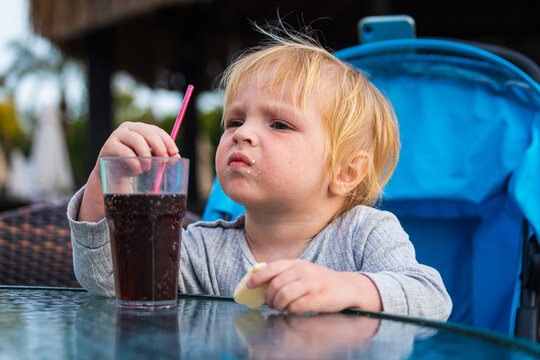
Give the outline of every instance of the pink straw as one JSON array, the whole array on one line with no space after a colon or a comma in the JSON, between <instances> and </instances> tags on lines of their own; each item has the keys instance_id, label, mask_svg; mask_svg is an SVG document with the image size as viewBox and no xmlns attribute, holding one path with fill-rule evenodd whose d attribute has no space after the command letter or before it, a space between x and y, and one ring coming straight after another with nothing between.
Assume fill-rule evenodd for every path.
<instances>
[{"instance_id":1,"label":"pink straw","mask_svg":"<svg viewBox=\"0 0 540 360\"><path fill-rule=\"evenodd\" d=\"M175 141L186 110L188 104L194 88L192 85L188 85L188 87L184 96L182 104L171 133L171 138ZM153 193L158 193L159 191L166 166L166 164L161 164L159 168L153 190Z\"/></svg>"}]
</instances>

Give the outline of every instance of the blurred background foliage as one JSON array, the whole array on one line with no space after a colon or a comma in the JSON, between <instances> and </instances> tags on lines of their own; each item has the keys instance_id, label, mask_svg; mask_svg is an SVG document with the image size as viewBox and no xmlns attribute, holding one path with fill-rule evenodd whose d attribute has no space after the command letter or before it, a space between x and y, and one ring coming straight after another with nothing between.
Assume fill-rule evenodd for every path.
<instances>
[{"instance_id":1,"label":"blurred background foliage","mask_svg":"<svg viewBox=\"0 0 540 360\"><path fill-rule=\"evenodd\" d=\"M223 109L222 105L218 105L205 111L199 108L197 116L199 121L199 128L201 132L208 140L213 150L212 152L211 163L214 164L215 156L215 151L219 143L222 131L222 127L221 122Z\"/></svg>"},{"instance_id":2,"label":"blurred background foliage","mask_svg":"<svg viewBox=\"0 0 540 360\"><path fill-rule=\"evenodd\" d=\"M4 154L9 154L12 148L19 148L24 154L28 155L30 147L30 139L23 130L18 119L18 115L14 100L10 97L0 102L0 141Z\"/></svg>"},{"instance_id":3,"label":"blurred background foliage","mask_svg":"<svg viewBox=\"0 0 540 360\"><path fill-rule=\"evenodd\" d=\"M30 47L14 41L10 46L15 55L13 62L0 76L0 145L8 166L11 152L18 148L26 157L30 156L32 139L37 127L38 108L34 106L23 110L17 109L15 98L16 89L29 77L52 80L56 85L59 96L58 106L60 112L75 185L74 191L86 183L88 175L85 164L86 128L88 117L88 91L85 87L82 99L79 103L69 102L67 94L68 77L75 73L84 80L86 76L84 66L72 60L66 60L58 50L51 45L52 49L48 55L41 55ZM144 103L138 102L138 94L142 91L153 93L147 86L138 83L126 73L118 73L114 75L112 85L114 129L125 121L142 122L156 125L170 132L176 119L175 113L160 114L152 108L152 101ZM221 116L222 110L219 99L222 94L215 92L199 97L199 103L210 97L214 99L211 106L198 104L196 111L200 129L198 142L206 144L203 156L208 157L201 162L208 164L204 172L207 178L202 180L203 186L202 193L208 193L214 174L214 155L221 133ZM6 199L6 193L0 183L0 203L4 203L3 208L7 207L6 203L12 202L18 206L21 199ZM183 133L181 128L176 141L182 153ZM174 94L178 99L178 110L182 99L182 94ZM39 88L31 90L37 92Z\"/></svg>"}]
</instances>

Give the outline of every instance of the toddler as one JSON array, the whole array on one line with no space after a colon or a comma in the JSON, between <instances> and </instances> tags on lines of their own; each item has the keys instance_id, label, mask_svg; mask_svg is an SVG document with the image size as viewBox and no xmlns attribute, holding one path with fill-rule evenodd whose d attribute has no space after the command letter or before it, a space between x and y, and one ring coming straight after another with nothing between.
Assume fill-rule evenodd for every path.
<instances>
[{"instance_id":1,"label":"toddler","mask_svg":"<svg viewBox=\"0 0 540 360\"><path fill-rule=\"evenodd\" d=\"M232 296L235 286L249 269L260 261L268 264L250 278L247 284L250 289L266 283L265 301L270 308L289 312L335 312L350 307L444 320L448 318L452 305L438 271L416 262L414 248L394 214L373 208L396 165L400 146L397 123L390 103L358 70L334 57L314 41L304 36L281 37L271 34L272 42L246 52L226 70L221 82L226 90L223 118L224 131L216 153L216 171L221 187L228 196L245 207L246 213L233 221L198 222L190 225L182 233L179 288L181 292ZM99 164L97 164L84 187L70 201L68 215L72 231L75 273L82 286L96 295L114 296L114 284L109 236L104 211ZM99 156L179 156L177 147L166 132L154 126L140 123L123 123L106 141Z\"/></svg>"}]
</instances>

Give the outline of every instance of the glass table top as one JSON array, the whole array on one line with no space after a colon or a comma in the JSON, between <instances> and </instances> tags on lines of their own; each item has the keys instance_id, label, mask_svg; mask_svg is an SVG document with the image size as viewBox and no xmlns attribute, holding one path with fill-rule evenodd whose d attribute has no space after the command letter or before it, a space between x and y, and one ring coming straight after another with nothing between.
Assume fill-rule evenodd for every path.
<instances>
[{"instance_id":1,"label":"glass table top","mask_svg":"<svg viewBox=\"0 0 540 360\"><path fill-rule=\"evenodd\" d=\"M515 359L540 359L540 347L536 343L445 324L401 317L383 316L353 310L335 314L289 314L279 313L266 307L253 311L226 298L187 295L179 297L177 308L163 311L146 312L117 309L115 299L91 296L88 292L75 289L0 287L0 359L249 359Z\"/></svg>"}]
</instances>

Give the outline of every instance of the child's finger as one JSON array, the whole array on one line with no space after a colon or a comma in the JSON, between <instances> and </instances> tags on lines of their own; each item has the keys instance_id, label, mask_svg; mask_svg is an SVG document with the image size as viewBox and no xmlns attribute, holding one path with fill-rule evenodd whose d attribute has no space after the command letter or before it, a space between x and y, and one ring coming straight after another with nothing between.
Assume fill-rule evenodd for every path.
<instances>
[{"instance_id":1,"label":"child's finger","mask_svg":"<svg viewBox=\"0 0 540 360\"><path fill-rule=\"evenodd\" d=\"M162 129L156 126L142 123L127 123L126 128L131 131L136 132L143 136L155 156L165 156L174 155L178 154L178 149L176 145L170 136Z\"/></svg>"},{"instance_id":2,"label":"child's finger","mask_svg":"<svg viewBox=\"0 0 540 360\"><path fill-rule=\"evenodd\" d=\"M175 156L179 154L179 150L175 142L171 137L171 136L164 131L165 130L159 129L161 130L158 134L166 147L169 156Z\"/></svg>"},{"instance_id":3,"label":"child's finger","mask_svg":"<svg viewBox=\"0 0 540 360\"><path fill-rule=\"evenodd\" d=\"M152 156L151 149L147 141L144 136L137 132L129 130L130 131L122 131L117 134L117 140L125 146L130 148L134 152L135 156Z\"/></svg>"},{"instance_id":4,"label":"child's finger","mask_svg":"<svg viewBox=\"0 0 540 360\"><path fill-rule=\"evenodd\" d=\"M150 133L152 134L148 134L148 135L145 139L148 145L151 149L152 154L155 156L168 156L168 150L161 137L156 133Z\"/></svg>"},{"instance_id":5,"label":"child's finger","mask_svg":"<svg viewBox=\"0 0 540 360\"><path fill-rule=\"evenodd\" d=\"M291 298L296 296L296 294L290 292L295 288L290 286L302 281L299 273L289 268L273 278L268 284L265 294L265 301L269 307L273 307L281 311L286 307Z\"/></svg>"},{"instance_id":6,"label":"child's finger","mask_svg":"<svg viewBox=\"0 0 540 360\"><path fill-rule=\"evenodd\" d=\"M290 313L300 313L304 312L311 311L313 305L313 301L309 295L309 292L307 292L303 295L299 296L288 303L284 310Z\"/></svg>"},{"instance_id":7,"label":"child's finger","mask_svg":"<svg viewBox=\"0 0 540 360\"><path fill-rule=\"evenodd\" d=\"M294 260L279 260L269 264L262 268L250 277L246 284L250 288L254 288L259 286L268 282L276 276L280 274L285 271L294 267Z\"/></svg>"},{"instance_id":8,"label":"child's finger","mask_svg":"<svg viewBox=\"0 0 540 360\"><path fill-rule=\"evenodd\" d=\"M299 272L296 271L292 268L288 268L275 276L271 279L267 286L265 294L265 299L267 304L272 304L275 300L275 298L282 288L286 288L288 285L300 280L301 276Z\"/></svg>"},{"instance_id":9,"label":"child's finger","mask_svg":"<svg viewBox=\"0 0 540 360\"><path fill-rule=\"evenodd\" d=\"M153 155L156 156L168 156L168 149L163 138L160 135L163 130L155 127L154 131L142 134L146 142L150 148Z\"/></svg>"},{"instance_id":10,"label":"child's finger","mask_svg":"<svg viewBox=\"0 0 540 360\"><path fill-rule=\"evenodd\" d=\"M151 156L151 151L144 137L139 133L132 131L121 125L121 128L117 129L103 147L103 151L100 155L100 157L113 156L119 156L123 157L132 156ZM139 161L129 161L129 166L135 174L139 174L143 171L149 169L145 169Z\"/></svg>"},{"instance_id":11,"label":"child's finger","mask_svg":"<svg viewBox=\"0 0 540 360\"><path fill-rule=\"evenodd\" d=\"M104 147L102 152L99 157L99 158L111 156L125 157L129 157L138 156L135 152L131 147L127 146L119 139L115 137L110 139ZM129 167L134 174L140 174L143 170L139 161L129 162Z\"/></svg>"},{"instance_id":12,"label":"child's finger","mask_svg":"<svg viewBox=\"0 0 540 360\"><path fill-rule=\"evenodd\" d=\"M266 302L268 306L275 309L279 311L283 311L287 310L290 311L289 307L293 302L302 297L307 295L309 291L304 282L297 280L296 281L290 282L278 289L271 300Z\"/></svg>"},{"instance_id":13,"label":"child's finger","mask_svg":"<svg viewBox=\"0 0 540 360\"><path fill-rule=\"evenodd\" d=\"M123 124L124 130L118 136L122 138L127 143L133 141L129 143L136 147L134 149L139 156L151 156L152 152L158 156L162 156L166 154L166 148L161 139L157 133L162 130L155 126L142 123L134 123L128 122ZM140 141L144 139L144 142Z\"/></svg>"}]
</instances>

